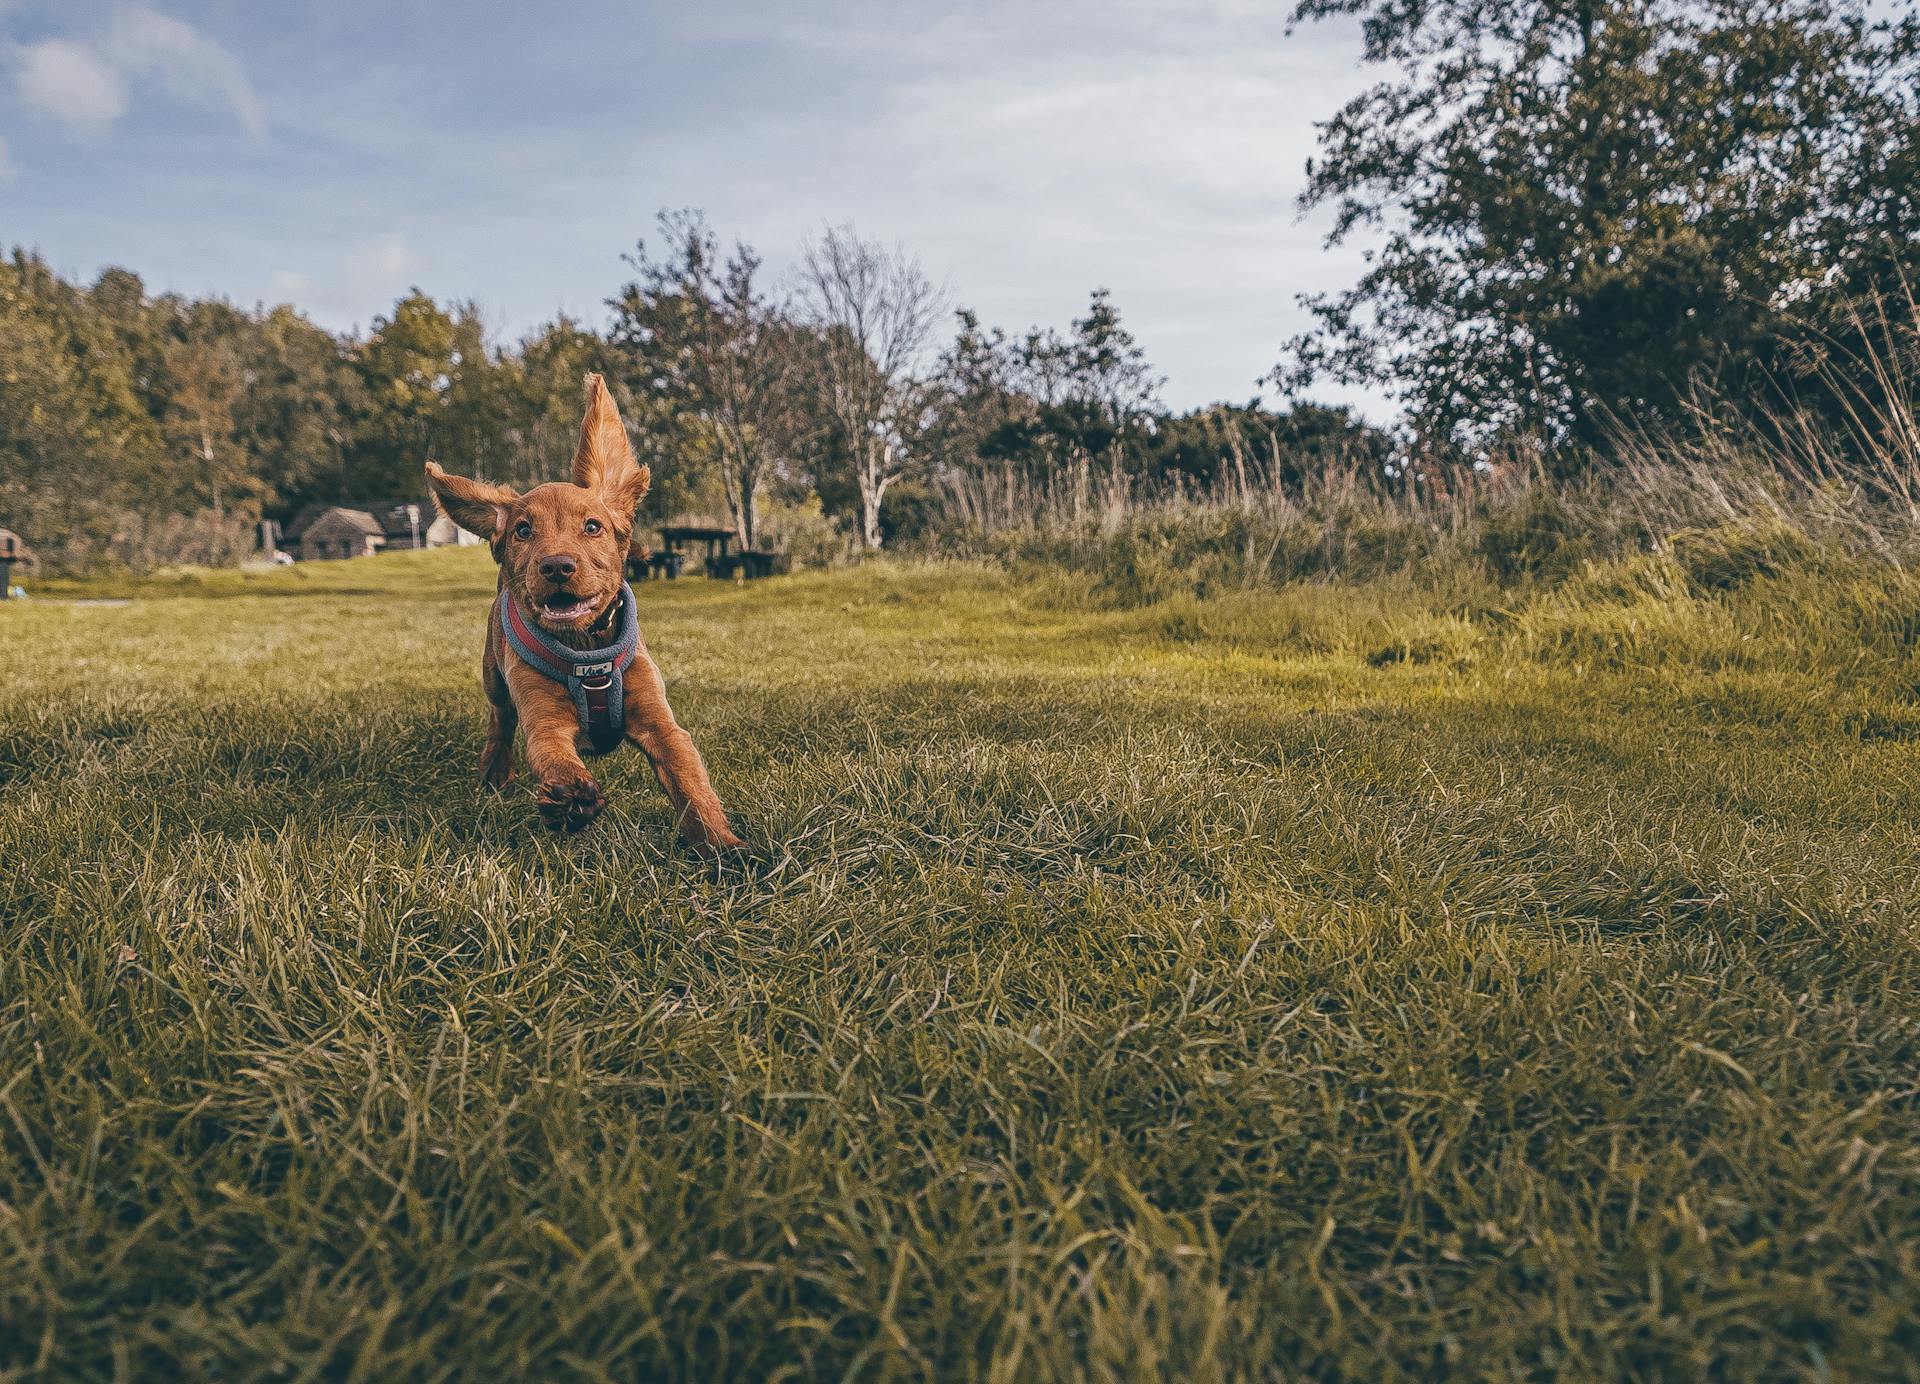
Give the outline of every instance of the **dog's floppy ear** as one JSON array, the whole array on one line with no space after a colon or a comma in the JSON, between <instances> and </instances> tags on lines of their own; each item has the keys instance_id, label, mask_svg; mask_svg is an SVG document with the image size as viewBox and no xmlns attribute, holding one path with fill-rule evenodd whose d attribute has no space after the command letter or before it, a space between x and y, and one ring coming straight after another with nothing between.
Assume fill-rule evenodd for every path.
<instances>
[{"instance_id":1,"label":"dog's floppy ear","mask_svg":"<svg viewBox=\"0 0 1920 1384\"><path fill-rule=\"evenodd\" d=\"M634 512L650 487L650 468L637 464L615 402L602 377L595 372L585 376L585 412L579 443L573 463L573 484L598 492L615 516L618 528L629 529Z\"/></svg>"},{"instance_id":2,"label":"dog's floppy ear","mask_svg":"<svg viewBox=\"0 0 1920 1384\"><path fill-rule=\"evenodd\" d=\"M449 474L434 461L430 460L424 465L428 486L442 512L461 527L491 542L496 539L504 528L509 507L520 497L509 487L474 480Z\"/></svg>"}]
</instances>

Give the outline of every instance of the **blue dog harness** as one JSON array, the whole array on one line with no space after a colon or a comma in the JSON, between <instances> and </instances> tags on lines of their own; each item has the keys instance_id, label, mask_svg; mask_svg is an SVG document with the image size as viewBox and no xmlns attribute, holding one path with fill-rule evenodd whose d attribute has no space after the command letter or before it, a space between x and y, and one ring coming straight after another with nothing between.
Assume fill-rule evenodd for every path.
<instances>
[{"instance_id":1,"label":"blue dog harness","mask_svg":"<svg viewBox=\"0 0 1920 1384\"><path fill-rule=\"evenodd\" d=\"M630 585L623 583L613 642L599 649L579 650L568 647L525 618L504 588L500 595L500 625L507 642L519 658L544 676L565 685L578 713L580 728L595 755L603 755L618 747L624 736L624 673L636 655L639 643L636 601Z\"/></svg>"}]
</instances>

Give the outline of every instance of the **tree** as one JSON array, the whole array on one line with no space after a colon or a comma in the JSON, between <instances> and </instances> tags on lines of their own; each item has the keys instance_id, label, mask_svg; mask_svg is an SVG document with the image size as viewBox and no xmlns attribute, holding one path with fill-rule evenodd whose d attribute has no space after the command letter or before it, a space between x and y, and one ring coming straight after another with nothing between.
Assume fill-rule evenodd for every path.
<instances>
[{"instance_id":1,"label":"tree","mask_svg":"<svg viewBox=\"0 0 1920 1384\"><path fill-rule=\"evenodd\" d=\"M681 422L684 438L711 456L742 546L752 550L758 543L758 502L763 486L795 446L797 421L796 390L804 345L786 314L760 287L761 260L751 247L738 242L723 259L715 236L699 211L660 212L661 251L655 255L642 240L626 259L637 275L610 304L616 313L611 338L629 356L636 395L662 399Z\"/></svg>"},{"instance_id":2,"label":"tree","mask_svg":"<svg viewBox=\"0 0 1920 1384\"><path fill-rule=\"evenodd\" d=\"M1340 410L1302 404L1280 413L1262 408L1257 398L1243 406L1217 404L1176 416L1165 411L1157 396L1159 381L1105 290L1096 290L1069 335L1038 326L1016 338L983 327L975 312L961 310L956 338L941 355L931 382L932 409L921 441L936 456L935 478L949 516L982 529L1024 526L1046 509L1080 516L1095 497L1089 465L1098 457L1108 468L1102 482L1109 498L1175 493L1244 499L1260 489L1299 487L1332 467L1388 481L1389 437Z\"/></svg>"},{"instance_id":3,"label":"tree","mask_svg":"<svg viewBox=\"0 0 1920 1384\"><path fill-rule=\"evenodd\" d=\"M354 355L367 410L358 428L354 452L342 482L342 497L362 499L417 492L419 467L428 456L456 459L459 466L485 475L496 468L498 459L484 454L489 435L473 425L474 391L468 388L466 419L456 420L448 404L463 365L485 364L485 344L476 313L469 306L450 312L416 287L396 302L392 314L374 319L372 331Z\"/></svg>"},{"instance_id":4,"label":"tree","mask_svg":"<svg viewBox=\"0 0 1920 1384\"><path fill-rule=\"evenodd\" d=\"M345 343L284 304L270 309L258 318L241 344L242 362L248 386L233 406L234 432L260 482L268 512L284 520L306 502L338 495L357 420L367 412L361 375L355 370Z\"/></svg>"},{"instance_id":5,"label":"tree","mask_svg":"<svg viewBox=\"0 0 1920 1384\"><path fill-rule=\"evenodd\" d=\"M1087 504L1092 465L1097 459L1106 467L1110 489L1148 469L1151 435L1163 411L1156 396L1160 382L1105 288L1092 292L1086 314L1073 322L1070 337L1038 326L1012 342L1001 332L984 333L972 312L960 313L961 330L937 368L933 436L951 463L958 441L976 462L998 473L992 488L969 487L979 504L1005 508L1010 523L1024 491L1049 491L1063 481L1071 486L1076 512Z\"/></svg>"},{"instance_id":6,"label":"tree","mask_svg":"<svg viewBox=\"0 0 1920 1384\"><path fill-rule=\"evenodd\" d=\"M1786 317L1853 263L1882 148L1907 138L1915 112L1915 22L1875 23L1864 0L1308 0L1299 0L1295 21L1359 15L1367 61L1398 70L1325 122L1301 205L1333 209L1332 243L1370 227L1384 236L1367 273L1348 291L1306 299L1319 325L1291 342L1276 380L1293 390L1318 377L1387 384L1405 398L1415 427L1431 445L1473 446L1515 430L1591 445L1603 437L1613 412L1677 419L1701 378L1736 381L1765 358Z\"/></svg>"},{"instance_id":7,"label":"tree","mask_svg":"<svg viewBox=\"0 0 1920 1384\"><path fill-rule=\"evenodd\" d=\"M651 415L635 405L620 386L619 356L602 336L563 314L523 338L515 351L498 364L505 398L499 422L510 458L498 477L522 489L562 475L578 429L578 395L581 381L588 373L599 374L614 393L617 409L639 441L650 435ZM659 457L655 453L641 458L654 461L657 474Z\"/></svg>"},{"instance_id":8,"label":"tree","mask_svg":"<svg viewBox=\"0 0 1920 1384\"><path fill-rule=\"evenodd\" d=\"M916 460L913 444L925 419L926 396L920 372L945 295L928 280L917 261L900 248L889 249L844 227L829 227L805 249L800 273L802 312L817 336L815 380L823 410L836 421L849 450L859 497L862 542L872 550L882 545L881 507L887 491Z\"/></svg>"},{"instance_id":9,"label":"tree","mask_svg":"<svg viewBox=\"0 0 1920 1384\"><path fill-rule=\"evenodd\" d=\"M134 359L114 319L97 309L88 293L62 281L38 256L16 249L10 261L0 262L0 512L44 554L90 557L110 546L130 515L170 501L166 457L158 427L144 403Z\"/></svg>"},{"instance_id":10,"label":"tree","mask_svg":"<svg viewBox=\"0 0 1920 1384\"><path fill-rule=\"evenodd\" d=\"M1097 459L1105 464L1112 486L1144 469L1147 432L1152 416L1159 412L1159 383L1136 340L1124 325L1107 289L1096 288L1091 295L1087 313L1073 322L1073 336L1063 340L1050 331L1029 333L1017 358L1016 373L1045 402L1037 421L1051 458L1073 465L1078 506L1085 503L1088 467Z\"/></svg>"},{"instance_id":11,"label":"tree","mask_svg":"<svg viewBox=\"0 0 1920 1384\"><path fill-rule=\"evenodd\" d=\"M235 435L235 409L249 383L242 366L238 347L246 320L225 304L199 303L182 313L177 333L165 347L166 397L162 423L170 450L183 462L174 473L193 477L196 497L203 495L217 523L222 521L231 500L257 498L258 487L254 469Z\"/></svg>"},{"instance_id":12,"label":"tree","mask_svg":"<svg viewBox=\"0 0 1920 1384\"><path fill-rule=\"evenodd\" d=\"M1069 348L1071 393L1094 410L1117 431L1124 433L1158 408L1158 388L1164 381L1154 374L1138 342L1122 322L1109 290L1103 287L1093 290L1086 315L1074 322L1074 337Z\"/></svg>"}]
</instances>

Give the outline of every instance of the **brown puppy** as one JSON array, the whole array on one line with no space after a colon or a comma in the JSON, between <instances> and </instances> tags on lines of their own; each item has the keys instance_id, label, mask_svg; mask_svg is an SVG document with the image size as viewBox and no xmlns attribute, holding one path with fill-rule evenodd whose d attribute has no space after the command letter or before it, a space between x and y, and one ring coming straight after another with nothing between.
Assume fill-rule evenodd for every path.
<instances>
[{"instance_id":1,"label":"brown puppy","mask_svg":"<svg viewBox=\"0 0 1920 1384\"><path fill-rule=\"evenodd\" d=\"M615 404L599 375L586 376L586 412L570 483L543 484L521 495L509 488L451 475L431 460L425 466L429 487L445 515L488 541L501 573L482 660L483 685L493 711L481 769L484 782L499 789L514 777L513 733L524 722L527 763L538 784L537 802L543 819L554 829L579 830L597 817L605 798L581 755L613 748L621 738L642 748L674 806L682 838L704 856L740 847L692 740L673 718L658 670L639 641L623 577L636 508L651 483L649 469L636 463ZM625 639L617 714L607 708L605 664L591 665L583 693L554 662L571 652L601 649ZM596 723L618 715L618 725Z\"/></svg>"}]
</instances>

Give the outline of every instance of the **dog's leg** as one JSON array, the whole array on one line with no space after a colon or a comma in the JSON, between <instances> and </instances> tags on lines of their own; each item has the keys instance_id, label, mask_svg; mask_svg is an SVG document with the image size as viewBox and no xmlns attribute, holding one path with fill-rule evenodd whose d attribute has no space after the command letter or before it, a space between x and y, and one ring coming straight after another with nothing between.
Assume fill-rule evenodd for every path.
<instances>
[{"instance_id":1,"label":"dog's leg","mask_svg":"<svg viewBox=\"0 0 1920 1384\"><path fill-rule=\"evenodd\" d=\"M513 743L519 720L510 690L497 659L503 642L499 626L499 610L497 604L489 613L487 636L482 659L482 687L490 705L489 730L482 757L481 770L483 782L490 788L501 789L515 777Z\"/></svg>"},{"instance_id":2,"label":"dog's leg","mask_svg":"<svg viewBox=\"0 0 1920 1384\"><path fill-rule=\"evenodd\" d=\"M578 831L593 822L605 804L604 794L579 755L577 745L579 724L576 709L564 686L520 665L509 666L506 677L514 705L525 724L526 752L529 770L538 782L537 803L544 822L554 830Z\"/></svg>"},{"instance_id":3,"label":"dog's leg","mask_svg":"<svg viewBox=\"0 0 1920 1384\"><path fill-rule=\"evenodd\" d=\"M627 671L625 682L625 717L627 737L647 754L656 778L672 802L682 840L704 857L744 847L744 843L732 832L719 799L711 785L700 755L687 732L677 723L667 701L663 681L656 666L642 647Z\"/></svg>"},{"instance_id":4,"label":"dog's leg","mask_svg":"<svg viewBox=\"0 0 1920 1384\"><path fill-rule=\"evenodd\" d=\"M490 690L490 717L488 734L482 758L482 778L487 787L497 790L504 788L515 777L514 754L514 738L520 718L502 681L500 685L500 699L494 700Z\"/></svg>"}]
</instances>

